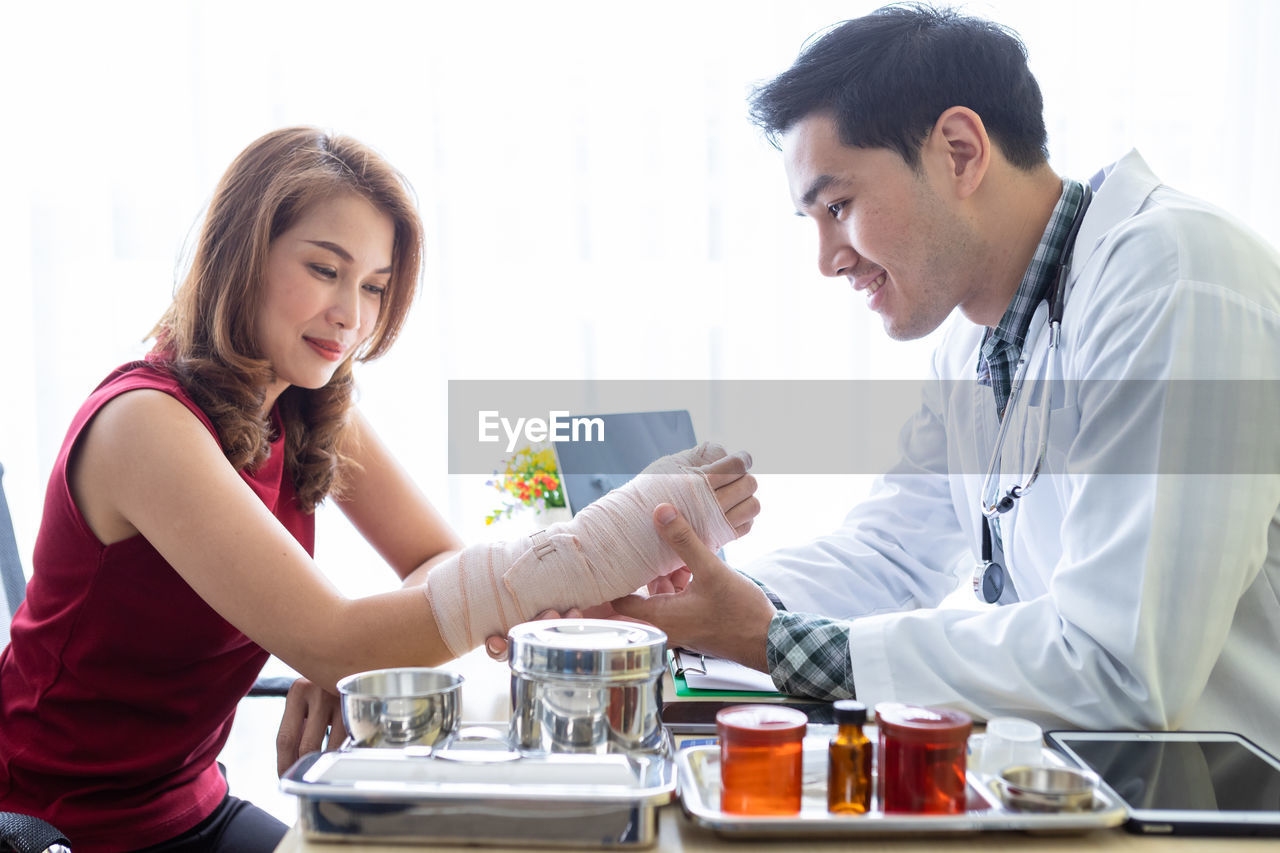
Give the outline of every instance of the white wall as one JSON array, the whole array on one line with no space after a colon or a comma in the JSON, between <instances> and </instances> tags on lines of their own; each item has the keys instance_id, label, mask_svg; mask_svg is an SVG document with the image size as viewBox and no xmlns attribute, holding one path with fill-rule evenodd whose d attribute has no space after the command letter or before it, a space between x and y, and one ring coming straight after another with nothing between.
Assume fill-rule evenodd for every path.
<instances>
[{"instance_id":1,"label":"white wall","mask_svg":"<svg viewBox=\"0 0 1280 853\"><path fill-rule=\"evenodd\" d=\"M869 2L423 2L30 2L6 11L6 48L0 55L0 161L5 167L0 203L0 293L8 367L0 381L0 463L28 568L46 478L69 419L87 392L111 367L146 351L141 339L169 301L180 251L223 168L248 141L277 126L306 122L349 132L382 150L415 184L428 230L427 276L409 327L391 355L362 371L363 405L424 487L469 538L493 533L480 525L489 495L447 476L443 411L446 380L466 378L859 378L918 374L929 344L891 344L848 287L817 275L811 226L793 216L777 157L744 118L750 86L785 68L811 31L878 6ZM1280 245L1280 112L1276 89L1280 4L1262 0L1085 0L1070 5L1012 0L968 5L1022 31L1044 91L1054 166L1083 178L1136 144L1167 182L1217 201ZM768 510L737 558L833 526L866 483L856 478L767 479L761 490ZM341 524L323 526L322 560L352 594L376 587L359 568L375 560Z\"/></svg>"}]
</instances>

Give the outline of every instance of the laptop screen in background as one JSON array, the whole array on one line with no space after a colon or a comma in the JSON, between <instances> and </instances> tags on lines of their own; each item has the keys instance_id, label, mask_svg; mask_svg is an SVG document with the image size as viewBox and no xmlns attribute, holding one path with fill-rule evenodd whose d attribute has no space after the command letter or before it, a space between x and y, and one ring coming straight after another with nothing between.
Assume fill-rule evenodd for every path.
<instances>
[{"instance_id":1,"label":"laptop screen in background","mask_svg":"<svg viewBox=\"0 0 1280 853\"><path fill-rule=\"evenodd\" d=\"M697 442L688 410L624 413L573 417L599 418L603 423L604 441L559 441L554 443L558 467L564 485L567 504L574 513L609 491L629 481L652 461L664 455L693 447Z\"/></svg>"}]
</instances>

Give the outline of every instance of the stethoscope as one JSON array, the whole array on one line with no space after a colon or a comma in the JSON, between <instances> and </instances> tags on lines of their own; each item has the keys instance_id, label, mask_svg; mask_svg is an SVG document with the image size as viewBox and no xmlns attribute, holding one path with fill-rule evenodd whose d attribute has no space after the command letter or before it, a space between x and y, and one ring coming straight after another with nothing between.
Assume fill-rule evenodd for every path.
<instances>
[{"instance_id":1,"label":"stethoscope","mask_svg":"<svg viewBox=\"0 0 1280 853\"><path fill-rule=\"evenodd\" d=\"M973 591L980 601L993 604L1000 599L1008 582L1007 574L1003 566L994 560L991 520L1011 510L1017 500L1025 496L1037 479L1046 457L1050 422L1049 390L1053 380L1053 367L1060 340L1066 293L1066 285L1071 258L1079 230L1092 196L1090 184L1085 183L1083 198L1074 218L1061 254L1054 291L1049 303L1049 349L1045 363L1040 409L1041 414L1037 455L1034 464L1023 483L1011 485L998 500L997 474L1012 413L1020 398L1027 371L1029 346L1024 346L1020 355L980 495L983 530L982 559L975 567L972 578Z\"/></svg>"}]
</instances>

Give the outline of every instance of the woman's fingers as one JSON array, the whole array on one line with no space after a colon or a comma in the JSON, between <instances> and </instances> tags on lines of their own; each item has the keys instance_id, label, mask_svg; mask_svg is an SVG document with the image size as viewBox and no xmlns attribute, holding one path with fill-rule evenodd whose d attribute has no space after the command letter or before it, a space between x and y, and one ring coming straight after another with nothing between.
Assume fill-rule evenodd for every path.
<instances>
[{"instance_id":1,"label":"woman's fingers","mask_svg":"<svg viewBox=\"0 0 1280 853\"><path fill-rule=\"evenodd\" d=\"M329 749L337 748L345 739L346 734L341 715L340 699L304 678L298 678L290 688L286 698L285 708L277 736L277 770L280 775L301 756L324 748L327 736Z\"/></svg>"},{"instance_id":2,"label":"woman's fingers","mask_svg":"<svg viewBox=\"0 0 1280 853\"><path fill-rule=\"evenodd\" d=\"M345 728L340 700L334 706L329 725L329 734L326 746L326 751L332 751L341 747L347 739L349 734Z\"/></svg>"},{"instance_id":3,"label":"woman's fingers","mask_svg":"<svg viewBox=\"0 0 1280 853\"><path fill-rule=\"evenodd\" d=\"M707 474L709 482L713 490L718 490L723 486L743 478L752 463L751 455L745 451L740 451L700 467Z\"/></svg>"}]
</instances>

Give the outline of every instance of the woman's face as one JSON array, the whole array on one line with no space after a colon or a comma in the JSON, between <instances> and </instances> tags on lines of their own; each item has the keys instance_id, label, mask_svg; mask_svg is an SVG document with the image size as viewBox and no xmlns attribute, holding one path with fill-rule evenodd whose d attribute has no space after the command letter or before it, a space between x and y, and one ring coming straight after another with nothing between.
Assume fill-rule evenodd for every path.
<instances>
[{"instance_id":1,"label":"woman's face","mask_svg":"<svg viewBox=\"0 0 1280 853\"><path fill-rule=\"evenodd\" d=\"M268 252L264 300L256 328L263 352L277 375L267 394L267 409L289 384L312 389L326 385L339 365L373 332L391 273L394 232L394 220L358 195L345 195L315 203L272 243Z\"/></svg>"}]
</instances>

